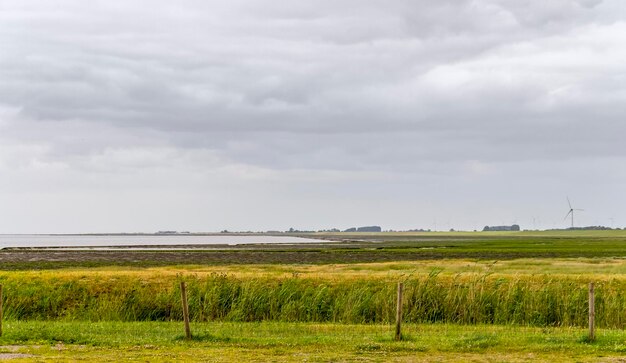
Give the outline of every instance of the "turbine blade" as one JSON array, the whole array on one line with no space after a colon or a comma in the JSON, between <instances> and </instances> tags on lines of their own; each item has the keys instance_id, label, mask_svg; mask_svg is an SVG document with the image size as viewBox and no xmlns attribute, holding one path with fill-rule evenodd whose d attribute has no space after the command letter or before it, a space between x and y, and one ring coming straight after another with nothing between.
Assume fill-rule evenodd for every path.
<instances>
[{"instance_id":1,"label":"turbine blade","mask_svg":"<svg viewBox=\"0 0 626 363\"><path fill-rule=\"evenodd\" d=\"M567 198L566 196L570 210L572 209L572 207L571 203L568 196Z\"/></svg>"},{"instance_id":2,"label":"turbine blade","mask_svg":"<svg viewBox=\"0 0 626 363\"><path fill-rule=\"evenodd\" d=\"M570 210L566 215L564 218L565 221L569 216L569 215L573 213L573 211L571 208Z\"/></svg>"}]
</instances>

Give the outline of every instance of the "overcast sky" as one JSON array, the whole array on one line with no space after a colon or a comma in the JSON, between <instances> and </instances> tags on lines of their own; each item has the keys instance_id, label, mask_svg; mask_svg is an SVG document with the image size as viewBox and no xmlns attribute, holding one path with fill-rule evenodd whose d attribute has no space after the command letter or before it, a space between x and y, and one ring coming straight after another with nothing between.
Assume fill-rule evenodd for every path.
<instances>
[{"instance_id":1,"label":"overcast sky","mask_svg":"<svg viewBox=\"0 0 626 363\"><path fill-rule=\"evenodd\" d=\"M626 6L622 0L436 0L356 0L102 1L0 0L0 233L123 232L171 230L205 231L344 228L375 224L387 229L482 229L483 225L519 224L524 228L566 228L567 195L582 212L576 214L575 224L626 227Z\"/></svg>"}]
</instances>

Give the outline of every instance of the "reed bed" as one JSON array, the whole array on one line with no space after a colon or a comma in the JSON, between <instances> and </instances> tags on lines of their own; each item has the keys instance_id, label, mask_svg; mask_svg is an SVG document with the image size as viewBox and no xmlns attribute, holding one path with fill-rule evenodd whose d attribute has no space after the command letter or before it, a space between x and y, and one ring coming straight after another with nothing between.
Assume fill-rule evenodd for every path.
<instances>
[{"instance_id":1,"label":"reed bed","mask_svg":"<svg viewBox=\"0 0 626 363\"><path fill-rule=\"evenodd\" d=\"M229 321L242 322L265 321L359 323L392 323L395 318L396 278L323 279L297 276L246 278L214 273L207 275L165 275L158 278L143 279L132 275L88 275L51 273L31 275L7 274L0 277L5 292L4 308L5 318L10 320L159 321L180 320L182 316L179 282L186 280L192 321ZM587 322L587 291L588 277L537 275L503 276L470 274L444 275L433 273L401 277L405 284L404 321L416 323L495 324L510 324L532 326L585 326ZM623 328L626 324L626 281L618 279L607 279L596 284L596 323L598 327Z\"/></svg>"}]
</instances>

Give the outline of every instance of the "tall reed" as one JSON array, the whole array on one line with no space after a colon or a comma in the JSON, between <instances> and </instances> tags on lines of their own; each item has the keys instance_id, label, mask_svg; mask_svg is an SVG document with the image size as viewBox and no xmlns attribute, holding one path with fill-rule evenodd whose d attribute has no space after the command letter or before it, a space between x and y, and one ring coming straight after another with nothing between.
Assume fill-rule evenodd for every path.
<instances>
[{"instance_id":1,"label":"tall reed","mask_svg":"<svg viewBox=\"0 0 626 363\"><path fill-rule=\"evenodd\" d=\"M178 283L183 278L187 283L191 318L196 321L254 321L271 320L295 322L392 323L395 316L395 298L396 280L384 278L330 279L292 277L238 278L221 274L202 276L164 276L157 279L143 280L134 276L121 274L114 277L94 275L80 276L48 273L34 276L10 275L0 276L0 282L5 288L5 315L6 319L147 321L179 320L182 316ZM469 324L487 323L544 326L584 326L587 321L587 279L566 277L540 276L499 277L486 275L461 274L452 276L432 275L413 276L404 280L405 320L411 322L439 322ZM626 324L626 283L620 279L597 282L596 295L596 326L623 328Z\"/></svg>"}]
</instances>

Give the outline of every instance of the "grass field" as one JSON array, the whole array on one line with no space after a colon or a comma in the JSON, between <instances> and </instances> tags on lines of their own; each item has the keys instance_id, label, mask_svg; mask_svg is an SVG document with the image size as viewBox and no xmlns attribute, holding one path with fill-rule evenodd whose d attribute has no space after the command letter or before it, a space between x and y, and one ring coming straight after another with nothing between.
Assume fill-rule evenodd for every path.
<instances>
[{"instance_id":1,"label":"grass field","mask_svg":"<svg viewBox=\"0 0 626 363\"><path fill-rule=\"evenodd\" d=\"M29 361L56 360L225 361L478 361L622 361L626 360L626 257L626 233L622 231L563 231L506 233L343 234L330 236L347 242L311 245L269 246L239 246L229 250L212 249L177 252L141 252L13 251L0 251L0 282L4 287L5 320L4 334L0 339L0 357ZM405 341L391 341L395 309L395 288L398 281L405 282ZM187 281L195 340L183 341L178 282ZM587 283L596 282L596 320L599 330L596 342L586 341Z\"/></svg>"},{"instance_id":2,"label":"grass field","mask_svg":"<svg viewBox=\"0 0 626 363\"><path fill-rule=\"evenodd\" d=\"M7 333L0 340L0 356L11 354L19 361L97 361L102 362L131 361L151 361L266 362L270 361L299 362L307 361L316 362L415 362L426 361L449 362L543 362L566 361L589 362L595 361L614 362L622 361L626 350L626 332L619 330L600 330L596 341L592 343L585 340L585 330L572 328L535 328L486 325L466 326L438 324L419 325L407 324L404 329L406 339L398 342L392 340L392 327L385 325L364 325L262 322L258 323L196 323L191 326L196 337L191 341L184 341L182 333L182 324L175 322L137 322L131 323L109 322L92 323L82 322L9 322L6 326Z\"/></svg>"}]
</instances>

